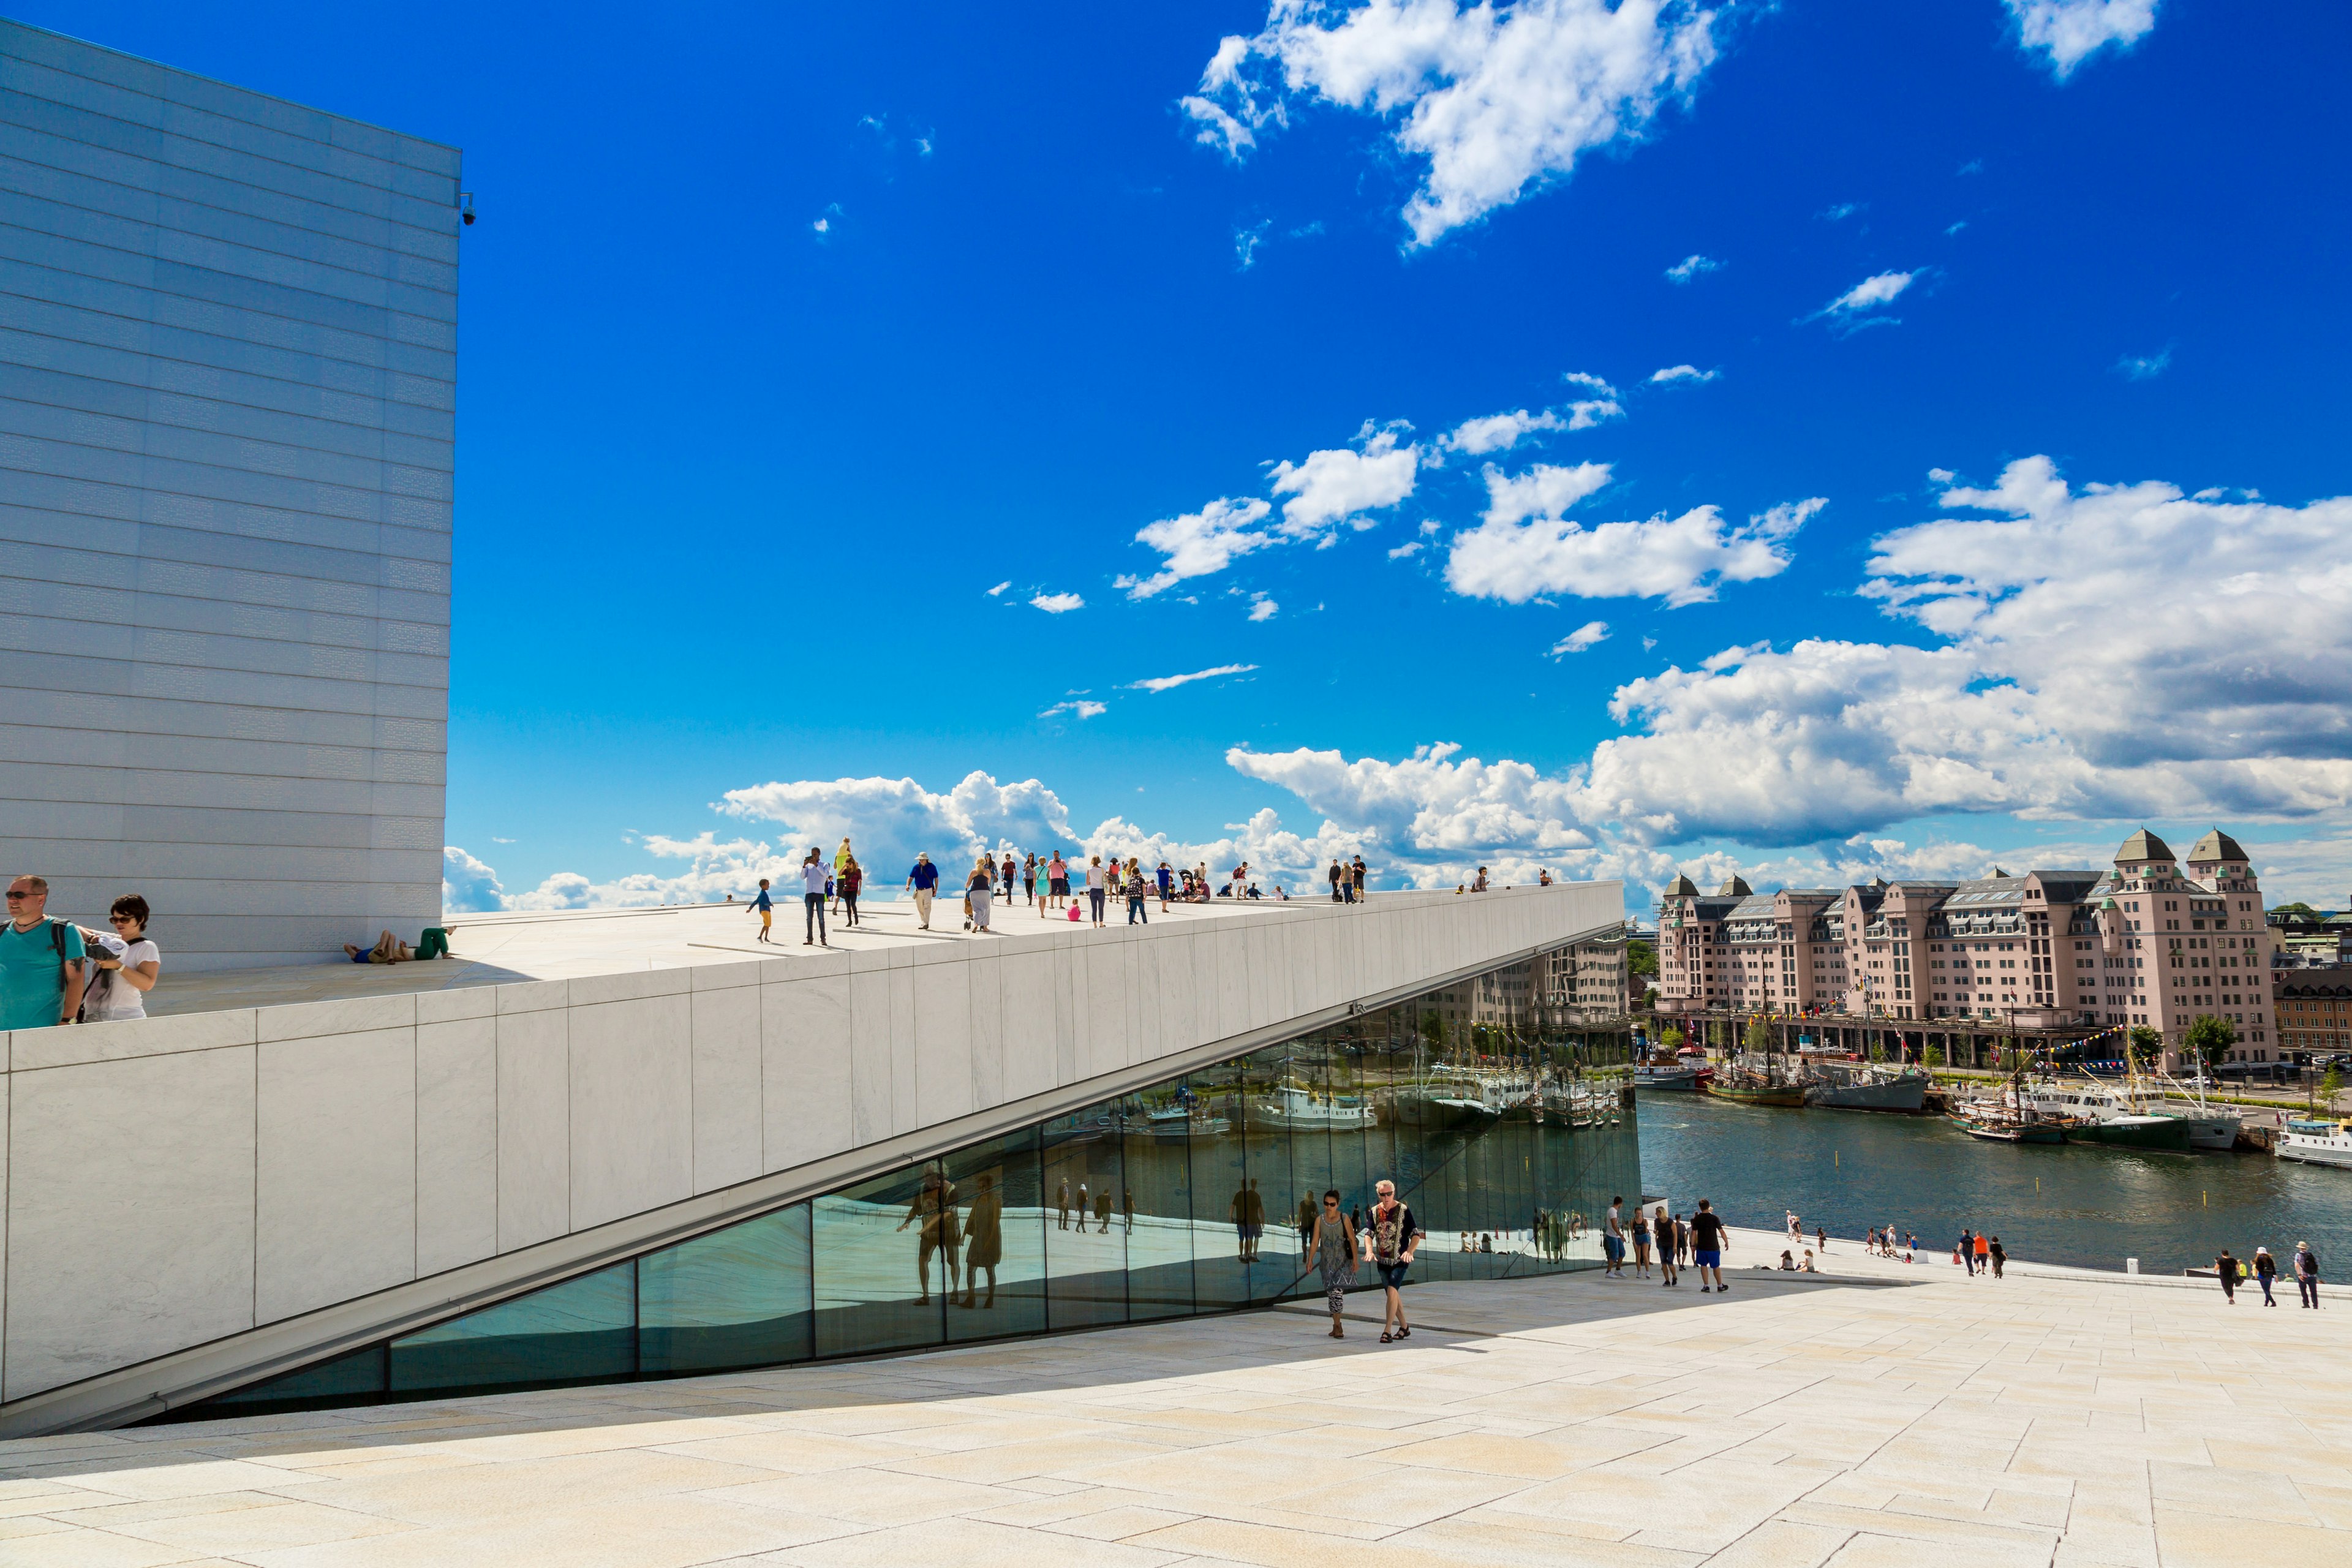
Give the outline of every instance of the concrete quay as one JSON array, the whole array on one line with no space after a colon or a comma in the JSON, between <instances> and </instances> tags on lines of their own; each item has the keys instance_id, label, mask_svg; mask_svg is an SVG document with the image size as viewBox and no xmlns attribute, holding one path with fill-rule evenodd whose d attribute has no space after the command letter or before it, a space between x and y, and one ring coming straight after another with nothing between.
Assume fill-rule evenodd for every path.
<instances>
[{"instance_id":1,"label":"concrete quay","mask_svg":"<svg viewBox=\"0 0 2352 1568\"><path fill-rule=\"evenodd\" d=\"M797 1370L45 1437L0 1445L0 1556L12 1563L383 1568L467 1563L663 1565L971 1563L1138 1568L1182 1563L1771 1565L2101 1564L2159 1568L2263 1559L2352 1561L2352 1371L2334 1317L2109 1277L1966 1280L1948 1265L1867 1265L1833 1237L1830 1278L1758 1274L1765 1233L1738 1234L1727 1297L1588 1275L1418 1287L1408 1299L1420 1325L1410 1342L1382 1347L1369 1318L1331 1342L1315 1305Z\"/></svg>"}]
</instances>

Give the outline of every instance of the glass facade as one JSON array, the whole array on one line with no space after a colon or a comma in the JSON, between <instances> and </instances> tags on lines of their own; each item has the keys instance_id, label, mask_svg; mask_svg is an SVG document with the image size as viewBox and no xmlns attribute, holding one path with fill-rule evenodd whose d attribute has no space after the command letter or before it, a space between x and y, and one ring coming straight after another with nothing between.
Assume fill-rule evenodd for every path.
<instances>
[{"instance_id":1,"label":"glass facade","mask_svg":"<svg viewBox=\"0 0 2352 1568\"><path fill-rule=\"evenodd\" d=\"M1336 1188L1350 1213L1370 1206L1377 1180L1391 1178L1426 1231L1412 1280L1519 1277L1600 1265L1601 1247L1590 1217L1641 1190L1625 1025L1547 990L1459 983L734 1225L157 1418L165 1421L756 1368L1240 1309L1321 1295L1320 1277L1304 1266L1308 1227L1323 1192ZM1442 1004L1466 994L1480 999L1468 1009Z\"/></svg>"}]
</instances>

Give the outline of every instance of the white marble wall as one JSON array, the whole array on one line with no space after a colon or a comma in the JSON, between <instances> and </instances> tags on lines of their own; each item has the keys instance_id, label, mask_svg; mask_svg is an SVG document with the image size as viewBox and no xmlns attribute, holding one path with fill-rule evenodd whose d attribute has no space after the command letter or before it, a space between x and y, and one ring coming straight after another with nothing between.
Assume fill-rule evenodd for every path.
<instances>
[{"instance_id":1,"label":"white marble wall","mask_svg":"<svg viewBox=\"0 0 2352 1568\"><path fill-rule=\"evenodd\" d=\"M5 1038L5 1280L0 1396L7 1401L1043 1093L1083 1103L1088 1080L1576 935L1620 917L1622 889L1611 883L1486 895L1384 895L1367 910L1304 903L1234 911L1219 919L644 971L587 978L23 1032Z\"/></svg>"}]
</instances>

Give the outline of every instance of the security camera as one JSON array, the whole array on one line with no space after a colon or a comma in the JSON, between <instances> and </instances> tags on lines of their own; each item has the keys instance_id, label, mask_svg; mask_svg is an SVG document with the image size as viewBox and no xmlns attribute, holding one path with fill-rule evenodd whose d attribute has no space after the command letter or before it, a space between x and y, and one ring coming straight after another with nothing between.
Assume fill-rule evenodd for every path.
<instances>
[{"instance_id":1,"label":"security camera","mask_svg":"<svg viewBox=\"0 0 2352 1568\"><path fill-rule=\"evenodd\" d=\"M460 193L461 208L460 213L462 225L470 226L476 222L476 216L473 205L473 197L471 193Z\"/></svg>"}]
</instances>

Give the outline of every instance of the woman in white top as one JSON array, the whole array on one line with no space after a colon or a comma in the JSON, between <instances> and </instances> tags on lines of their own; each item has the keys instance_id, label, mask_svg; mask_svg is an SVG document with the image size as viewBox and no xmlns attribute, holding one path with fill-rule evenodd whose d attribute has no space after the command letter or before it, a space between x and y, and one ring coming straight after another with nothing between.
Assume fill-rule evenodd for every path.
<instances>
[{"instance_id":1,"label":"woman in white top","mask_svg":"<svg viewBox=\"0 0 2352 1568\"><path fill-rule=\"evenodd\" d=\"M98 1022L144 1018L144 995L155 985L160 968L160 948L145 936L144 929L151 913L149 904L139 895L125 895L113 900L109 919L116 935L127 945L120 959L104 955L103 949L92 949L98 973L85 995L82 1016L86 1021Z\"/></svg>"}]
</instances>

